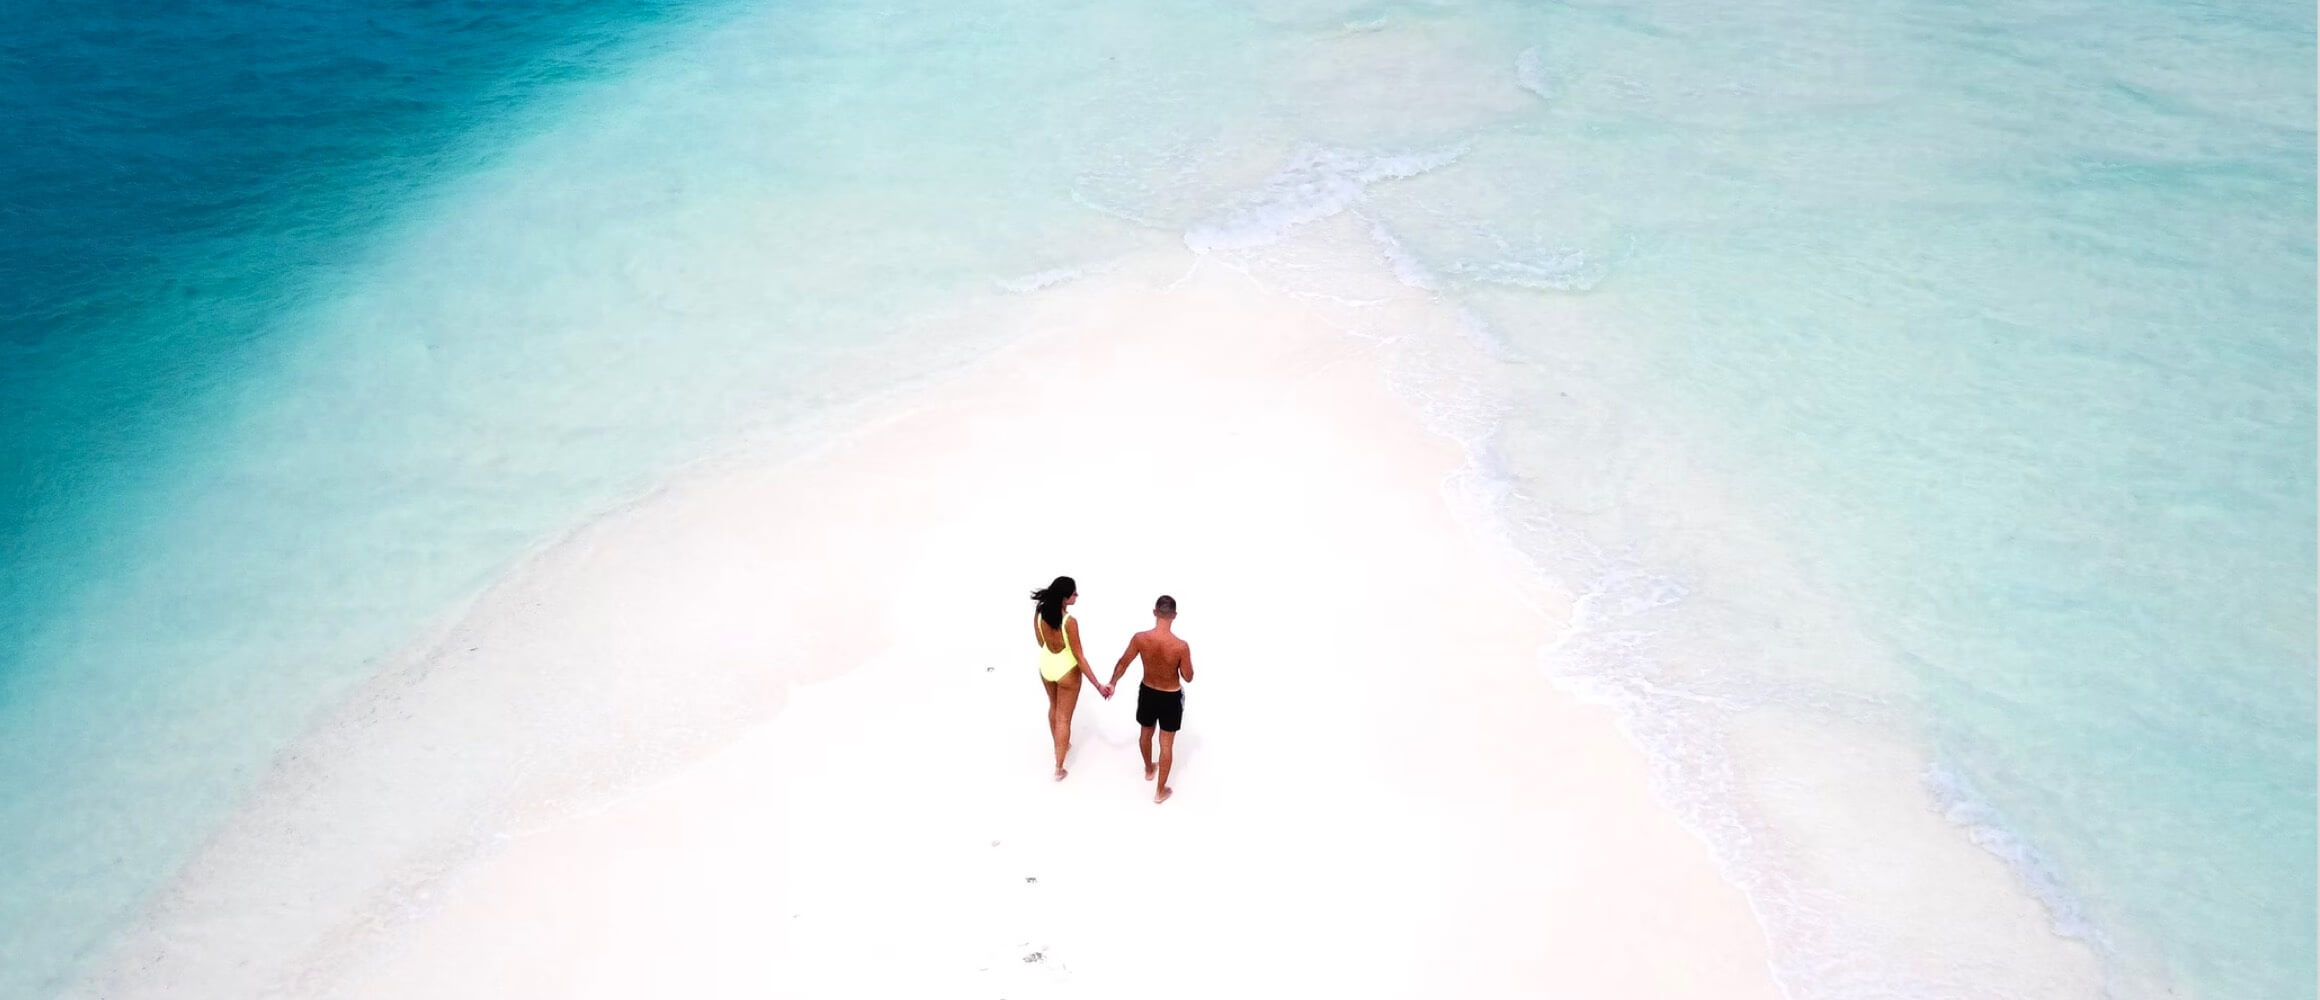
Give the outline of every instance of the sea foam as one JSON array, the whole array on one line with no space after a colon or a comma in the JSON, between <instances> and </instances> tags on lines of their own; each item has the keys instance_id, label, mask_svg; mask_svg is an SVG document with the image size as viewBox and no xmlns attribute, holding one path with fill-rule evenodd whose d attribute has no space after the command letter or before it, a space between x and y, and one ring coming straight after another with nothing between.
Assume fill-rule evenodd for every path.
<instances>
[{"instance_id":1,"label":"sea foam","mask_svg":"<svg viewBox=\"0 0 2320 1000\"><path fill-rule=\"evenodd\" d=\"M1184 235L1184 245L1195 251L1249 249L1274 242L1301 226L1337 215L1361 201L1370 185L1412 177L1456 163L1467 151L1462 147L1393 154L1379 154L1315 147L1299 153L1258 187L1235 198L1212 215L1194 224Z\"/></svg>"}]
</instances>

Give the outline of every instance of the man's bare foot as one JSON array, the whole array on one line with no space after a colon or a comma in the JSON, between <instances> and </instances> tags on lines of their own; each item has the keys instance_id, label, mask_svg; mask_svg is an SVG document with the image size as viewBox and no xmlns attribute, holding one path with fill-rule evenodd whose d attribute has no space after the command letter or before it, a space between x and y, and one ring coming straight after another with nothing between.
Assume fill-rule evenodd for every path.
<instances>
[{"instance_id":1,"label":"man's bare foot","mask_svg":"<svg viewBox=\"0 0 2320 1000\"><path fill-rule=\"evenodd\" d=\"M1067 777L1068 771L1060 767L1053 772L1053 779L1057 781L1062 781Z\"/></svg>"},{"instance_id":2,"label":"man's bare foot","mask_svg":"<svg viewBox=\"0 0 2320 1000\"><path fill-rule=\"evenodd\" d=\"M1155 779L1157 772L1156 766L1148 763L1144 765L1144 780L1150 781Z\"/></svg>"},{"instance_id":3,"label":"man's bare foot","mask_svg":"<svg viewBox=\"0 0 2320 1000\"><path fill-rule=\"evenodd\" d=\"M1158 791L1154 800L1155 804L1165 803L1173 794L1173 789L1168 787L1161 787Z\"/></svg>"}]
</instances>

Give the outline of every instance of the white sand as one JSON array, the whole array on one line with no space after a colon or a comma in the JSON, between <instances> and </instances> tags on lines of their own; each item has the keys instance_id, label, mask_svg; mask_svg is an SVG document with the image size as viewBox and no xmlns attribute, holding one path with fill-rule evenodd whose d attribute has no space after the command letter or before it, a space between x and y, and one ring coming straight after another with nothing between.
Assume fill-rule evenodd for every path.
<instances>
[{"instance_id":1,"label":"white sand","mask_svg":"<svg viewBox=\"0 0 2320 1000\"><path fill-rule=\"evenodd\" d=\"M1390 389L1381 347L1342 330L1356 312L1400 329L1448 328L1422 293L1355 307L1276 294L1230 269L1179 252L1006 300L990 318L1027 331L1020 345L953 379L908 393L837 445L789 461L723 461L575 534L477 602L462 622L357 694L160 900L87 991L111 996L632 997L1443 996L1776 997L1759 926L1698 841L1650 796L1645 765L1604 709L1580 705L1547 684L1535 656L1563 623L1568 599L1528 578L1458 502L1460 452ZM1053 782L1024 594L1060 572L1078 577L1089 657L1104 674L1157 593L1175 594L1197 659L1170 803L1155 805L1136 756L1132 675L1117 699L1082 698L1069 780Z\"/></svg>"}]
</instances>

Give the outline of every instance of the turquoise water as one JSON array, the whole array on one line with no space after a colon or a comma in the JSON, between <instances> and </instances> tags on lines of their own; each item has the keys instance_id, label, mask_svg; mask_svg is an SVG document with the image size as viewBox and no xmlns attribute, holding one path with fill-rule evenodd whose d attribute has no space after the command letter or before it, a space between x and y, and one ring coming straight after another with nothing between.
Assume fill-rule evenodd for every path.
<instances>
[{"instance_id":1,"label":"turquoise water","mask_svg":"<svg viewBox=\"0 0 2320 1000\"><path fill-rule=\"evenodd\" d=\"M1692 453L1770 523L1810 575L1845 595L1852 619L1916 685L1906 705L1943 765L1928 779L2050 898L2064 929L2108 939L2117 962L2215 996L2309 996L2313 987L2314 471L2312 21L2309 7L2048 4L1563 7L1530 19L1528 67L1550 110L1487 154L1559 195L1521 225L1611 261L1592 317L1624 334L1614 379L1624 397L1676 418ZM1508 222L1497 214L1406 243L1446 260L1500 253L1475 238ZM1484 309L1521 346L1529 303L1497 297ZM1778 615L1741 594L1720 594L1757 623ZM1799 671L1756 662L1773 679Z\"/></svg>"},{"instance_id":2,"label":"turquoise water","mask_svg":"<svg viewBox=\"0 0 2320 1000\"><path fill-rule=\"evenodd\" d=\"M1787 823L1779 803L1818 779L1758 744L1759 718L1905 746L1929 763L1890 780L2007 863L2065 934L2094 943L2117 996L2311 997L2314 978L2314 26L2310 6L2137 3L1015 4L390 5L12 12L0 88L7 131L57 137L0 151L0 179L25 196L0 219L5 547L0 610L0 856L31 859L0 872L0 996L45 995L70 978L317 711L519 556L690 458L972 350L925 319L962 295L1006 294L1159 242L1254 259L1313 221L1358 213L1403 274L1467 315L1501 361L1479 372L1503 398L1478 439L1518 545L1590 600L1583 630L1548 667L1622 705L1677 803L1759 905L1794 996L2007 993L1962 957L1831 960L1919 938L1832 935L1805 904L1832 899L1905 927L1912 901L1856 898L1788 862L1849 835Z\"/></svg>"}]
</instances>

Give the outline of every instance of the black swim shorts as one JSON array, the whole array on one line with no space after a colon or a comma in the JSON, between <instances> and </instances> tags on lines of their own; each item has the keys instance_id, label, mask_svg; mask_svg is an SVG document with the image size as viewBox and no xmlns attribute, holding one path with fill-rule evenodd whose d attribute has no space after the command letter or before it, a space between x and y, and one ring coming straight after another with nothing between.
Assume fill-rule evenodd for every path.
<instances>
[{"instance_id":1,"label":"black swim shorts","mask_svg":"<svg viewBox=\"0 0 2320 1000\"><path fill-rule=\"evenodd\" d=\"M1157 725L1161 730L1172 733L1180 729L1183 715L1184 697L1182 691L1162 691L1140 684L1137 703L1136 720L1139 726L1150 728Z\"/></svg>"}]
</instances>

